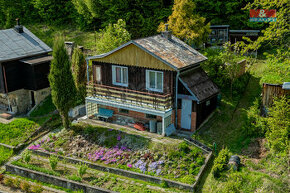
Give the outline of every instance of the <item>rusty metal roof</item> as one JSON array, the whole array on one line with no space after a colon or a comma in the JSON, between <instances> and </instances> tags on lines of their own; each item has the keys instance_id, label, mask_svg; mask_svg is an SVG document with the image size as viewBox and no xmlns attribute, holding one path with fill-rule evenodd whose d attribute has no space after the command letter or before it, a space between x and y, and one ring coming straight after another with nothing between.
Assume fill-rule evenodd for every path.
<instances>
[{"instance_id":1,"label":"rusty metal roof","mask_svg":"<svg viewBox=\"0 0 290 193\"><path fill-rule=\"evenodd\" d=\"M133 41L135 42L144 48L160 58L174 66L178 69L182 68L198 63L207 59L207 58L187 44L179 39L172 35L170 40L166 38L161 35L157 35L149 37L140 39Z\"/></svg>"},{"instance_id":2,"label":"rusty metal roof","mask_svg":"<svg viewBox=\"0 0 290 193\"><path fill-rule=\"evenodd\" d=\"M218 88L211 80L207 75L205 71L200 67L198 67L187 71L183 73L181 73L180 78L185 85L189 90L191 92L197 97L200 102L202 102L206 100L219 93L219 89Z\"/></svg>"},{"instance_id":3,"label":"rusty metal roof","mask_svg":"<svg viewBox=\"0 0 290 193\"><path fill-rule=\"evenodd\" d=\"M161 35L152 36L135 40L132 40L107 53L89 57L87 58L88 60L100 58L103 58L131 44L133 44L137 46L153 56L164 63L177 70L193 65L208 59L207 58L187 44L179 39L172 35L170 40L166 38Z\"/></svg>"}]
</instances>

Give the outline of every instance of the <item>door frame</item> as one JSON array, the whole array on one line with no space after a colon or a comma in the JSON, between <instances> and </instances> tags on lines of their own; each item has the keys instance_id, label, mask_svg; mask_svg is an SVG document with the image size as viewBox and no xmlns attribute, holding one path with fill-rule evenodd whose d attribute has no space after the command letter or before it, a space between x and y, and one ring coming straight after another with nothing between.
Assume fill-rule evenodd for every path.
<instances>
[{"instance_id":1,"label":"door frame","mask_svg":"<svg viewBox=\"0 0 290 193\"><path fill-rule=\"evenodd\" d=\"M181 127L182 129L191 130L191 122L192 106L192 100L186 99L181 99ZM188 127L189 125L189 129ZM185 104L186 103L188 104Z\"/></svg>"}]
</instances>

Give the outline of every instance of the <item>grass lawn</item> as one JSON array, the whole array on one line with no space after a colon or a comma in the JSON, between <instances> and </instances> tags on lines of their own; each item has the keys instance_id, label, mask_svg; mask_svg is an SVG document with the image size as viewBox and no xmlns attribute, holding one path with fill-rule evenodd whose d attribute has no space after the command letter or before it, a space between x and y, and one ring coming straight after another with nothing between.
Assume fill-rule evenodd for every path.
<instances>
[{"instance_id":1,"label":"grass lawn","mask_svg":"<svg viewBox=\"0 0 290 193\"><path fill-rule=\"evenodd\" d=\"M95 32L84 32L79 30L74 27L66 25L60 26L52 26L41 24L34 24L32 25L26 25L26 29L27 28L39 38L43 41L49 46L52 47L54 38L57 34L61 34L65 36L65 41L71 41L75 42L75 44L86 47L84 48L94 50L95 48Z\"/></svg>"},{"instance_id":2,"label":"grass lawn","mask_svg":"<svg viewBox=\"0 0 290 193\"><path fill-rule=\"evenodd\" d=\"M258 67L264 64L261 62L257 63L250 69L251 77L247 86L239 101L234 101L229 97L223 93L223 98L221 107L218 111L200 131L194 137L211 147L213 143L217 143L217 149L219 150L224 147L227 147L232 155L235 154L240 156L242 164L239 171L235 172L225 171L221 178L218 179L214 178L213 174L208 172L205 176L206 178L204 182L200 187L199 192L289 192L289 188L287 182L289 183L287 168L287 163L280 163L284 161L278 160L278 155L272 155L267 148L267 143L262 145L266 150L265 155L254 160L251 155L243 153L251 146L252 142L256 141L256 137L249 137L246 135L245 128L247 120L247 114L250 107L253 106L254 101L260 97L261 91L261 84L260 80L263 75L263 68Z\"/></svg>"},{"instance_id":3,"label":"grass lawn","mask_svg":"<svg viewBox=\"0 0 290 193\"><path fill-rule=\"evenodd\" d=\"M49 95L43 102L40 106L38 106L32 113L31 111L30 117L38 117L47 115L55 110L56 110L56 108L53 103L52 100L51 95Z\"/></svg>"},{"instance_id":4,"label":"grass lawn","mask_svg":"<svg viewBox=\"0 0 290 193\"><path fill-rule=\"evenodd\" d=\"M0 123L0 142L3 143L10 145L15 146L25 141L40 125L37 123L31 120L24 118L18 118L7 124Z\"/></svg>"},{"instance_id":5,"label":"grass lawn","mask_svg":"<svg viewBox=\"0 0 290 193\"><path fill-rule=\"evenodd\" d=\"M13 155L13 151L5 147L1 146L0 147L0 166L5 162Z\"/></svg>"}]
</instances>

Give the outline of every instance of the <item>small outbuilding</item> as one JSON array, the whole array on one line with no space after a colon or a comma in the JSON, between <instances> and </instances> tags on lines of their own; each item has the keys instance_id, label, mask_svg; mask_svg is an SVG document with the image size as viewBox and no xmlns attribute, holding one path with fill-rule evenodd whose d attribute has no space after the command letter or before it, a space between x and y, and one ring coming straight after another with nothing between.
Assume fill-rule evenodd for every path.
<instances>
[{"instance_id":1,"label":"small outbuilding","mask_svg":"<svg viewBox=\"0 0 290 193\"><path fill-rule=\"evenodd\" d=\"M10 29L0 30L0 111L5 112L24 113L31 109L32 107L41 102L44 98L50 94L50 91L48 77L50 66L50 62L53 58L48 54L53 50L43 42L26 28L18 23L15 27Z\"/></svg>"}]
</instances>

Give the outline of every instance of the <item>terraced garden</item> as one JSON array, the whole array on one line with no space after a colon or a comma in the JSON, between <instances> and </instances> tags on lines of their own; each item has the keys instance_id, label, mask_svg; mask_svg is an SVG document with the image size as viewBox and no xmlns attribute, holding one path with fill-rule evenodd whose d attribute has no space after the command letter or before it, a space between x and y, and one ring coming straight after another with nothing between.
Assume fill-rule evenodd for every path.
<instances>
[{"instance_id":1,"label":"terraced garden","mask_svg":"<svg viewBox=\"0 0 290 193\"><path fill-rule=\"evenodd\" d=\"M169 188L164 185L165 184L161 185L142 181L110 173L92 169L83 164L71 164L64 160L60 160L53 156L49 158L37 155L32 154L25 152L22 156L22 158L11 163L14 165L54 176L59 177L89 185L102 188L108 190L119 192L150 192L154 193L161 192L186 192L186 191L173 188Z\"/></svg>"},{"instance_id":2,"label":"terraced garden","mask_svg":"<svg viewBox=\"0 0 290 193\"><path fill-rule=\"evenodd\" d=\"M204 163L206 155L197 147L188 145L187 143L180 140L176 140L172 139L172 143L168 144L165 144L154 142L148 138L137 135L130 134L117 130L83 124L72 125L72 129L68 130L62 130L56 134L52 134L48 137L42 139L30 146L29 149L42 151L79 159L100 165L116 168L162 178L171 180L191 185L194 184L196 176L199 172L201 167Z\"/></svg>"}]
</instances>

